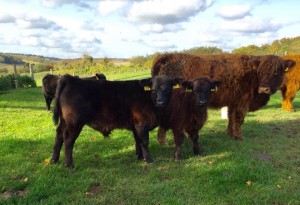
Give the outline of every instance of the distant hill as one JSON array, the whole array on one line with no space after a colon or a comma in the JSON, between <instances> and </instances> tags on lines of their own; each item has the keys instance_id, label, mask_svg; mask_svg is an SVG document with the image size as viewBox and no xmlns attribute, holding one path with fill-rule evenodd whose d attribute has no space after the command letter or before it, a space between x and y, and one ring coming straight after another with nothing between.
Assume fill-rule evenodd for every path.
<instances>
[{"instance_id":1,"label":"distant hill","mask_svg":"<svg viewBox=\"0 0 300 205\"><path fill-rule=\"evenodd\" d=\"M273 41L271 44L266 44L259 46L254 45L250 45L243 47L238 48L232 51L232 53L237 53L250 54L257 55L274 54L278 55L295 54L300 54L300 36L292 38L281 38L283 39Z\"/></svg>"}]
</instances>

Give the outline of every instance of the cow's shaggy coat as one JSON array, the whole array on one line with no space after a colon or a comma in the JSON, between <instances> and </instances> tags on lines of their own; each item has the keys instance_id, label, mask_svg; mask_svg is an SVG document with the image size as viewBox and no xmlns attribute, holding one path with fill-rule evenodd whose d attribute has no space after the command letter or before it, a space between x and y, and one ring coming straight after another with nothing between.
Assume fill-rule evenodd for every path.
<instances>
[{"instance_id":1,"label":"cow's shaggy coat","mask_svg":"<svg viewBox=\"0 0 300 205\"><path fill-rule=\"evenodd\" d=\"M291 68L295 65L295 61L291 60L286 60L274 55L259 56L226 54L214 55L192 55L179 53L173 54L164 54L157 56L154 60L151 72L152 76L165 75L172 77L182 77L187 80L192 80L198 77L206 77L223 82L217 92L213 93L208 107L215 108L220 108L228 105L228 122L227 133L231 136L237 139L242 139L243 136L240 128L248 111L254 111L266 105L269 100L271 94L275 93L282 82L286 68Z\"/></svg>"},{"instance_id":2,"label":"cow's shaggy coat","mask_svg":"<svg viewBox=\"0 0 300 205\"><path fill-rule=\"evenodd\" d=\"M288 111L294 111L294 108L292 103L296 95L300 88L300 55L284 55L286 56L281 56L285 59L292 59L296 61L297 62L296 65L292 71L285 74L285 77L283 83L280 88L282 95L283 99L282 102L282 109Z\"/></svg>"}]
</instances>

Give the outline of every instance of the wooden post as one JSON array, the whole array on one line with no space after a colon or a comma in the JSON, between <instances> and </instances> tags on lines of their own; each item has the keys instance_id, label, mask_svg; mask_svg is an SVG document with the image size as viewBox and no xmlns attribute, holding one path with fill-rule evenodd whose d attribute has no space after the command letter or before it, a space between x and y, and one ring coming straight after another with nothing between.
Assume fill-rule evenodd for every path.
<instances>
[{"instance_id":1,"label":"wooden post","mask_svg":"<svg viewBox=\"0 0 300 205\"><path fill-rule=\"evenodd\" d=\"M30 64L30 75L33 80L34 78L34 73L33 68L34 64Z\"/></svg>"},{"instance_id":2,"label":"wooden post","mask_svg":"<svg viewBox=\"0 0 300 205\"><path fill-rule=\"evenodd\" d=\"M53 70L54 69L50 68L50 74L53 75Z\"/></svg>"},{"instance_id":3,"label":"wooden post","mask_svg":"<svg viewBox=\"0 0 300 205\"><path fill-rule=\"evenodd\" d=\"M14 74L15 80L14 81L16 90L17 88L18 90L18 86L17 73L16 64L12 65L14 66Z\"/></svg>"}]
</instances>

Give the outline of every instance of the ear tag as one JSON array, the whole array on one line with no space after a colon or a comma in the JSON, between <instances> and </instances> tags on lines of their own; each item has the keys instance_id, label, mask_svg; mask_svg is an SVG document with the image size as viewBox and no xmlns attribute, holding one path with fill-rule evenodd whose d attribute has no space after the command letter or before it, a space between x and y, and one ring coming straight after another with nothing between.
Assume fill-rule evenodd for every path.
<instances>
[{"instance_id":1,"label":"ear tag","mask_svg":"<svg viewBox=\"0 0 300 205\"><path fill-rule=\"evenodd\" d=\"M211 92L217 92L218 88L218 87L213 88L215 89L211 89Z\"/></svg>"},{"instance_id":2,"label":"ear tag","mask_svg":"<svg viewBox=\"0 0 300 205\"><path fill-rule=\"evenodd\" d=\"M144 91L150 91L152 89L148 86L144 86Z\"/></svg>"},{"instance_id":3,"label":"ear tag","mask_svg":"<svg viewBox=\"0 0 300 205\"><path fill-rule=\"evenodd\" d=\"M192 89L186 89L185 92L192 92Z\"/></svg>"},{"instance_id":4,"label":"ear tag","mask_svg":"<svg viewBox=\"0 0 300 205\"><path fill-rule=\"evenodd\" d=\"M174 89L180 88L180 86L181 85L177 84L173 86L173 90Z\"/></svg>"},{"instance_id":5,"label":"ear tag","mask_svg":"<svg viewBox=\"0 0 300 205\"><path fill-rule=\"evenodd\" d=\"M284 71L287 72L289 69L287 66Z\"/></svg>"}]
</instances>

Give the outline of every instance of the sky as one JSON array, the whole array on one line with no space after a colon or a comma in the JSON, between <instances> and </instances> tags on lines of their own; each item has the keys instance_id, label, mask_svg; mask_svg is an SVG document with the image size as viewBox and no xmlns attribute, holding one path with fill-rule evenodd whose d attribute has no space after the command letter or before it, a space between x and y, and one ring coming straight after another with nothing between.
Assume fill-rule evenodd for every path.
<instances>
[{"instance_id":1,"label":"sky","mask_svg":"<svg viewBox=\"0 0 300 205\"><path fill-rule=\"evenodd\" d=\"M279 0L0 0L0 52L30 54L61 58L80 58L86 53L95 58L107 57L112 58L128 58L136 56L144 56L159 52L179 51L196 47L208 47L213 46L229 52L242 46L253 45L260 46L284 38L300 36L300 0L289 0L285 1Z\"/></svg>"}]
</instances>

